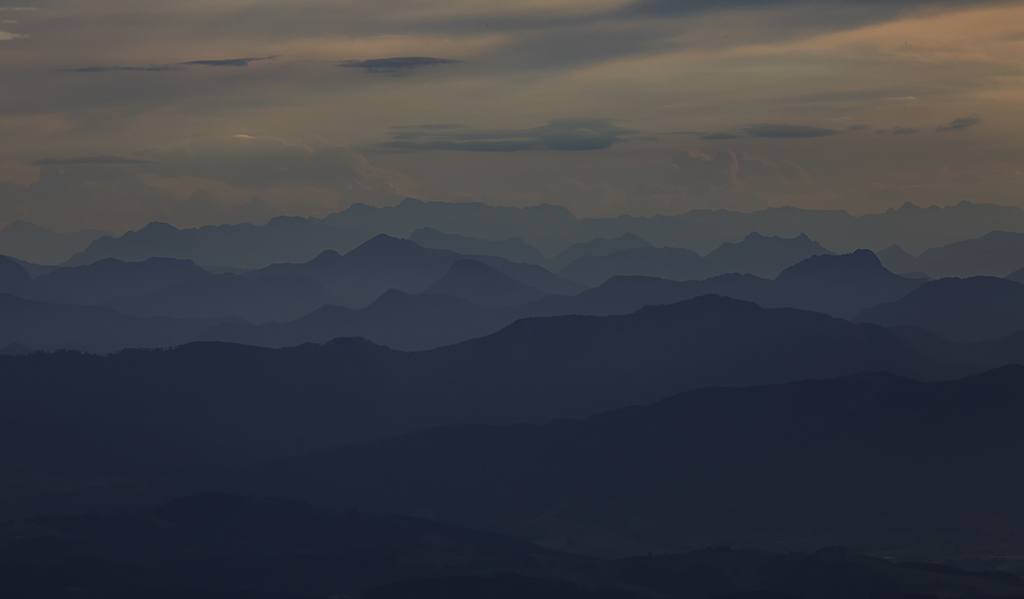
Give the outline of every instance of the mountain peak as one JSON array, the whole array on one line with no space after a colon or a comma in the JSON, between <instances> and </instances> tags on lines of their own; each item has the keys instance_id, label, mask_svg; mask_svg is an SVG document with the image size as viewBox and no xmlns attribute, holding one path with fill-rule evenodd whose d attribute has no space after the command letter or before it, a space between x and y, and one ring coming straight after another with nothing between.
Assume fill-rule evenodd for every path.
<instances>
[{"instance_id":1,"label":"mountain peak","mask_svg":"<svg viewBox=\"0 0 1024 599\"><path fill-rule=\"evenodd\" d=\"M429 287L424 293L435 295L445 295L464 299L483 306L494 307L513 307L543 298L548 295L539 290L519 282L494 268L476 260L464 259L456 261L444 276Z\"/></svg>"}]
</instances>

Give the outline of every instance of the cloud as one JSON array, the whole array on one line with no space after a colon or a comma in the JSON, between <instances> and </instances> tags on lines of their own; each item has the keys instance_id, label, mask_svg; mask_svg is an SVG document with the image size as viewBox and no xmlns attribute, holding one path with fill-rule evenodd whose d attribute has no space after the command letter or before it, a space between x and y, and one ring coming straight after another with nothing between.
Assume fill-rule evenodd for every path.
<instances>
[{"instance_id":1,"label":"cloud","mask_svg":"<svg viewBox=\"0 0 1024 599\"><path fill-rule=\"evenodd\" d=\"M609 119L591 118L556 119L545 125L527 129L504 129L480 130L467 127L446 125L439 127L435 125L393 128L392 141L377 144L381 148L391 150L416 151L442 150L472 152L513 152L530 150L551 151L583 151L604 149L627 140L625 136L635 132L616 125Z\"/></svg>"},{"instance_id":2,"label":"cloud","mask_svg":"<svg viewBox=\"0 0 1024 599\"><path fill-rule=\"evenodd\" d=\"M748 136L756 138L813 138L839 135L840 131L831 129L801 125L779 124L755 124L741 128Z\"/></svg>"},{"instance_id":3,"label":"cloud","mask_svg":"<svg viewBox=\"0 0 1024 599\"><path fill-rule=\"evenodd\" d=\"M61 69L65 72L80 73L99 73L129 71L164 72L178 71L189 66L232 67L247 67L251 62L271 60L277 56L267 56L265 57L255 57L190 61L157 65L137 66L123 66L119 65L99 66L93 66Z\"/></svg>"},{"instance_id":4,"label":"cloud","mask_svg":"<svg viewBox=\"0 0 1024 599\"><path fill-rule=\"evenodd\" d=\"M189 65L195 65L217 67L245 67L254 62L272 60L278 56L266 56L264 57L254 57L210 60L198 60L176 63L184 66Z\"/></svg>"},{"instance_id":5,"label":"cloud","mask_svg":"<svg viewBox=\"0 0 1024 599\"><path fill-rule=\"evenodd\" d=\"M385 58L362 60L353 60L341 62L338 66L344 68L355 68L362 69L368 73L396 75L430 66L456 64L462 62L458 60L428 57L395 57L391 58Z\"/></svg>"},{"instance_id":6,"label":"cloud","mask_svg":"<svg viewBox=\"0 0 1024 599\"><path fill-rule=\"evenodd\" d=\"M180 70L181 67L173 65L152 65L143 67L141 66L128 66L113 65L109 66L95 66L61 69L65 72L78 73L104 73L109 72L132 71L163 72Z\"/></svg>"},{"instance_id":7,"label":"cloud","mask_svg":"<svg viewBox=\"0 0 1024 599\"><path fill-rule=\"evenodd\" d=\"M147 162L145 160L126 158L115 156L84 156L84 157L62 158L49 158L37 160L32 164L36 166L57 166L80 165L118 165L143 164Z\"/></svg>"},{"instance_id":8,"label":"cloud","mask_svg":"<svg viewBox=\"0 0 1024 599\"><path fill-rule=\"evenodd\" d=\"M968 117L964 118L959 118L952 121L947 125L937 127L935 131L939 132L958 131L972 127L981 123L982 119L975 117Z\"/></svg>"},{"instance_id":9,"label":"cloud","mask_svg":"<svg viewBox=\"0 0 1024 599\"><path fill-rule=\"evenodd\" d=\"M864 124L855 124L851 125L847 128L849 131L861 131L870 129L870 125Z\"/></svg>"},{"instance_id":10,"label":"cloud","mask_svg":"<svg viewBox=\"0 0 1024 599\"><path fill-rule=\"evenodd\" d=\"M11 40L27 38L27 35L13 33L4 31L0 31L0 41L11 41Z\"/></svg>"},{"instance_id":11,"label":"cloud","mask_svg":"<svg viewBox=\"0 0 1024 599\"><path fill-rule=\"evenodd\" d=\"M918 129L912 128L899 127L897 126L892 132L893 135L910 135L918 133L919 131Z\"/></svg>"}]
</instances>

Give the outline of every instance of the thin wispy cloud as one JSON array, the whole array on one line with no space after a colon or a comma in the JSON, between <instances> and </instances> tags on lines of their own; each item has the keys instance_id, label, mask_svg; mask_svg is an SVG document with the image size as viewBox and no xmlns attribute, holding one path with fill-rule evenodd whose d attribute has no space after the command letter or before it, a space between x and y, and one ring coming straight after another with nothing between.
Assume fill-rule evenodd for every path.
<instances>
[{"instance_id":1,"label":"thin wispy cloud","mask_svg":"<svg viewBox=\"0 0 1024 599\"><path fill-rule=\"evenodd\" d=\"M952 121L947 125L940 126L936 128L936 132L946 132L963 130L980 124L983 121L977 117L968 117L964 118L959 118Z\"/></svg>"},{"instance_id":2,"label":"thin wispy cloud","mask_svg":"<svg viewBox=\"0 0 1024 599\"><path fill-rule=\"evenodd\" d=\"M227 67L246 67L251 63L261 61L272 60L278 56L268 56L264 57L254 57L189 61L155 65L135 66L113 65L79 67L61 69L66 72L84 73L131 72L135 71L152 72L169 72L181 70L190 66Z\"/></svg>"},{"instance_id":3,"label":"thin wispy cloud","mask_svg":"<svg viewBox=\"0 0 1024 599\"><path fill-rule=\"evenodd\" d=\"M36 166L59 166L82 165L129 165L144 164L149 161L144 160L112 156L99 155L101 156L85 156L65 158L48 158L37 160L32 163Z\"/></svg>"},{"instance_id":4,"label":"thin wispy cloud","mask_svg":"<svg viewBox=\"0 0 1024 599\"><path fill-rule=\"evenodd\" d=\"M178 64L184 66L197 65L201 66L222 67L245 67L254 62L272 60L278 56L266 56L264 57L254 57L210 60L199 60L183 62Z\"/></svg>"},{"instance_id":5,"label":"thin wispy cloud","mask_svg":"<svg viewBox=\"0 0 1024 599\"><path fill-rule=\"evenodd\" d=\"M919 132L919 130L915 128L905 127L896 127L892 132L893 135L911 135L915 134Z\"/></svg>"},{"instance_id":6,"label":"thin wispy cloud","mask_svg":"<svg viewBox=\"0 0 1024 599\"><path fill-rule=\"evenodd\" d=\"M8 32L4 31L0 31L0 41L9 41L19 39L27 38L27 35Z\"/></svg>"},{"instance_id":7,"label":"thin wispy cloud","mask_svg":"<svg viewBox=\"0 0 1024 599\"><path fill-rule=\"evenodd\" d=\"M361 69L368 73L395 75L403 74L427 67L441 65L459 64L460 60L418 56L413 57L400 57L344 61L337 66L344 68Z\"/></svg>"},{"instance_id":8,"label":"thin wispy cloud","mask_svg":"<svg viewBox=\"0 0 1024 599\"><path fill-rule=\"evenodd\" d=\"M497 129L483 130L449 124L394 128L391 141L378 144L378 147L389 150L412 151L428 151L437 150L471 152L570 151L585 151L605 149L628 140L626 136L635 132L617 125L607 119L591 118L555 119L546 125L525 129Z\"/></svg>"},{"instance_id":9,"label":"thin wispy cloud","mask_svg":"<svg viewBox=\"0 0 1024 599\"><path fill-rule=\"evenodd\" d=\"M175 65L126 66L117 65L109 65L105 66L93 66L61 69L65 72L78 73L96 73L119 72L138 72L142 71L149 72L167 72L180 70L182 67Z\"/></svg>"},{"instance_id":10,"label":"thin wispy cloud","mask_svg":"<svg viewBox=\"0 0 1024 599\"><path fill-rule=\"evenodd\" d=\"M841 131L825 128L803 125L779 124L755 124L741 128L750 137L757 138L780 139L803 138L812 138L825 137L839 135Z\"/></svg>"}]
</instances>

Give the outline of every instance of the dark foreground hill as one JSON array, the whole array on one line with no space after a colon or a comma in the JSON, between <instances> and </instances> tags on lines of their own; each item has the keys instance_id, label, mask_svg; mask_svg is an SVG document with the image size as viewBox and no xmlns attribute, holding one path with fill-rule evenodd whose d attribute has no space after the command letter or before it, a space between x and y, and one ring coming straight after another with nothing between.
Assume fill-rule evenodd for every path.
<instances>
[{"instance_id":1,"label":"dark foreground hill","mask_svg":"<svg viewBox=\"0 0 1024 599\"><path fill-rule=\"evenodd\" d=\"M965 570L929 563L893 563L854 554L839 548L785 554L751 550L708 549L695 552L599 561L551 551L523 541L408 517L375 515L353 511L338 513L317 510L301 503L207 494L180 499L153 509L40 518L0 526L0 592L6 598L130 597L139 599L174 597L233 598L363 597L367 599L599 599L707 598L728 596L829 598L930 597L1003 597L1020 595L1024 581L1006 572Z\"/></svg>"},{"instance_id":2,"label":"dark foreground hill","mask_svg":"<svg viewBox=\"0 0 1024 599\"><path fill-rule=\"evenodd\" d=\"M273 467L260 467L225 484L234 489L309 500L321 505L429 515L442 521L508 533L572 551L612 551L630 543L670 549L726 544L796 549L838 543L862 550L899 551L925 547L959 547L961 551L1010 555L1024 547L1024 519L1018 507L1024 500L1024 480L1014 474L1024 459L1024 438L1018 432L1024 417L1024 367L1015 366L952 382L922 383L884 373L745 389L707 388L647 405L599 414L586 419L534 425L451 427L289 459Z\"/></svg>"},{"instance_id":3,"label":"dark foreground hill","mask_svg":"<svg viewBox=\"0 0 1024 599\"><path fill-rule=\"evenodd\" d=\"M0 436L7 445L5 470L17 480L0 499L0 513L33 513L89 501L119 488L119 477L150 475L200 463L222 463L321 448L445 424L540 422L648 402L680 391L711 385L746 385L831 377L882 370L931 379L955 376L958 371L927 358L884 329L791 309L765 310L746 302L710 296L678 304L648 308L627 316L526 319L485 338L424 352L403 353L352 338L279 350L202 342L168 350L131 350L104 358L68 352L0 358L0 380L4 381L4 401L0 403ZM42 482L49 476L65 481L60 486Z\"/></svg>"},{"instance_id":4,"label":"dark foreground hill","mask_svg":"<svg viewBox=\"0 0 1024 599\"><path fill-rule=\"evenodd\" d=\"M580 560L512 538L473 531L416 518L372 515L364 512L329 513L298 503L207 494L179 499L151 510L39 518L0 526L0 594L6 598L35 597L279 597L322 597L354 594L376 586L414 578L484 574L513 569L543 569L554 564L575 564Z\"/></svg>"},{"instance_id":5,"label":"dark foreground hill","mask_svg":"<svg viewBox=\"0 0 1024 599\"><path fill-rule=\"evenodd\" d=\"M284 348L309 343L324 343L339 337L361 337L378 344L402 351L422 351L453 344L497 332L515 320L516 311L486 308L467 300L446 295L412 295L391 289L365 308L355 310L341 306L326 305L294 321L259 325L237 322L226 322L211 329L200 339L206 341L218 341L266 347Z\"/></svg>"},{"instance_id":6,"label":"dark foreground hill","mask_svg":"<svg viewBox=\"0 0 1024 599\"><path fill-rule=\"evenodd\" d=\"M949 340L971 342L997 340L1024 329L1024 284L996 277L971 277L966 279L950 278L927 282L897 301L874 306L860 313L856 320L886 326L915 326L930 330Z\"/></svg>"}]
</instances>

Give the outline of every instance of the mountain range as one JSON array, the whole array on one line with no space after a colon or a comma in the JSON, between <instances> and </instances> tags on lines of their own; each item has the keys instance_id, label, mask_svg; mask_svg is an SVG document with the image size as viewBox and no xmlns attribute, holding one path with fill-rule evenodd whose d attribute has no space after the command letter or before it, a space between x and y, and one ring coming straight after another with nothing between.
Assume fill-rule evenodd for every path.
<instances>
[{"instance_id":1,"label":"mountain range","mask_svg":"<svg viewBox=\"0 0 1024 599\"><path fill-rule=\"evenodd\" d=\"M879 253L879 257L888 268L898 273L920 272L932 278L984 276L1005 277L1016 271L1024 268L1024 233L995 230L983 236L929 249L915 257L908 253L898 246L892 246Z\"/></svg>"},{"instance_id":2,"label":"mountain range","mask_svg":"<svg viewBox=\"0 0 1024 599\"><path fill-rule=\"evenodd\" d=\"M418 518L372 514L362 511L330 512L297 502L209 493L181 498L145 510L39 517L0 527L0 592L6 597L129 597L280 598L351 596L383 599L418 598L527 597L545 599L653 599L667 596L706 599L713 597L833 598L906 597L1013 597L1024 584L1014 573L967 570L946 565L872 558L835 547L809 552L775 552L718 547L693 552L600 559L553 551L515 538L452 526Z\"/></svg>"},{"instance_id":3,"label":"mountain range","mask_svg":"<svg viewBox=\"0 0 1024 599\"><path fill-rule=\"evenodd\" d=\"M455 249L456 236L463 238L458 247L466 250L467 243L481 249L478 254L512 258L498 250L500 243L518 238L516 260L535 254L529 247L535 248L544 256L554 257L575 244L630 235L658 247L683 247L704 256L723 244L739 242L754 231L768 237L792 238L803 234L842 254L863 248L879 251L895 244L915 255L929 249L978 238L996 230L1024 234L1024 211L1018 208L963 202L955 206L923 208L908 203L897 210L855 217L843 211L820 211L791 208L772 208L749 213L697 210L676 216L630 217L579 220L564 208L547 205L524 208L504 208L475 203L424 202L410 198L393 207L376 208L359 204L321 219L275 218L266 225L225 225L180 230L159 222L115 238L91 231L61 235L17 222L0 233L0 253L35 263L79 265L110 257L135 263L155 256L188 259L207 267L261 268L277 262L306 262L327 249L344 253L380 233L403 238L417 233L426 245L423 229L432 229L449 241L435 243L439 249ZM1006 273L984 272L941 272L932 277ZM564 257L549 265L556 269L563 266Z\"/></svg>"},{"instance_id":4,"label":"mountain range","mask_svg":"<svg viewBox=\"0 0 1024 599\"><path fill-rule=\"evenodd\" d=\"M187 261L155 259L140 264L106 260L83 267L63 267L33 280L14 262L6 261L0 283L23 297L48 299L50 304L84 302L117 309L120 313L62 309L65 319L74 316L85 320L68 328L95 329L88 318L121 319L160 317L189 322L181 327L195 335L186 339L172 327L148 329L170 331L170 337L131 335L118 341L117 331L132 331L134 324L110 328L99 344L53 346L61 338L70 343L75 336L47 329L46 320L36 320L39 330L22 326L9 331L5 341L37 349L66 348L113 351L148 340L147 347L165 347L193 340L224 341L274 347L310 342L323 343L337 337L360 336L402 351L426 350L492 334L522 318L576 314L600 316L629 314L649 305L670 304L710 293L750 301L766 308L794 307L886 326L918 325L954 341L991 341L1023 329L1013 291L1020 286L1008 280L985 278L929 282L897 276L885 269L871 252L814 256L784 270L775 280L735 274L681 282L650 277L617 276L587 291L537 265L517 264L493 256L464 257L451 251L420 248L411 241L379 236L345 256L329 252L308 263L277 265L250 273L214 275ZM43 303L36 301L17 308L42 310Z\"/></svg>"},{"instance_id":5,"label":"mountain range","mask_svg":"<svg viewBox=\"0 0 1024 599\"><path fill-rule=\"evenodd\" d=\"M449 427L286 459L221 478L227 488L309 500L319 505L424 514L442 521L511 534L556 548L582 552L614 551L614 546L648 546L653 550L699 548L709 541L751 547L812 547L830 541L863 550L895 551L945 546L997 544L996 553L1022 546L1018 505L1024 498L1024 484L1011 474L1024 456L1024 443L1017 431L1024 407L1019 400L1024 367L1012 366L953 382L923 383L888 374L863 374L845 378L749 388L704 388L650 404L544 425L471 426Z\"/></svg>"},{"instance_id":6,"label":"mountain range","mask_svg":"<svg viewBox=\"0 0 1024 599\"><path fill-rule=\"evenodd\" d=\"M750 303L713 295L675 304L645 308L632 315L607 317L569 316L521 320L493 335L428 351L404 353L352 338L277 350L218 343L194 343L167 350L128 350L105 357L69 352L0 356L0 373L8 400L0 404L0 435L7 444L5 476L25 483L9 485L0 500L0 516L72 505L138 492L118 481L145 473L158 477L185 467L210 466L335 446L434 426L461 423L543 422L649 402L684 390L716 385L737 386L833 377L882 370L933 381L983 369L971 361L964 366L939 363L886 329L793 309L764 309Z\"/></svg>"}]
</instances>

